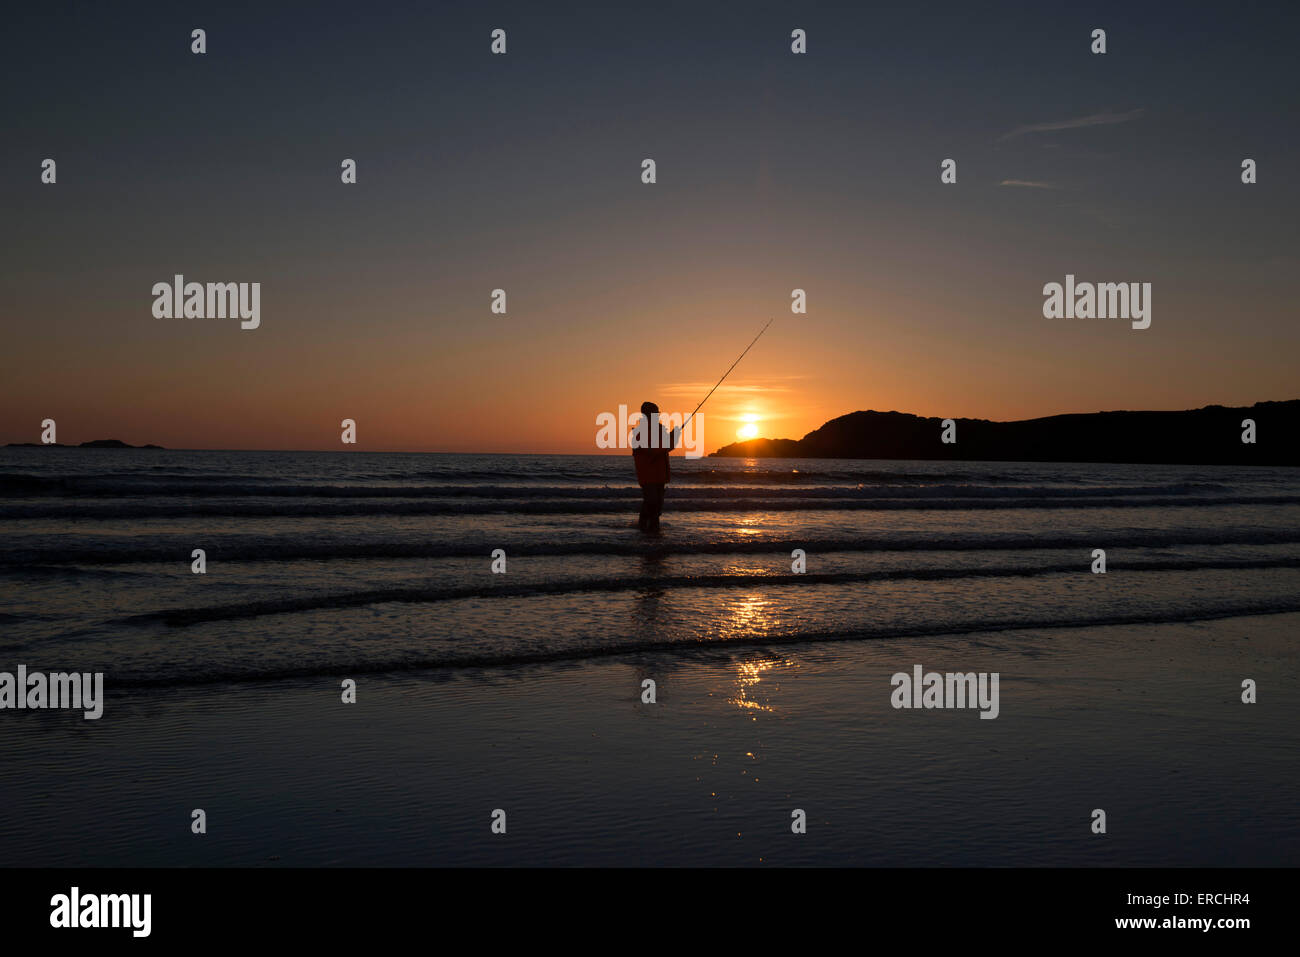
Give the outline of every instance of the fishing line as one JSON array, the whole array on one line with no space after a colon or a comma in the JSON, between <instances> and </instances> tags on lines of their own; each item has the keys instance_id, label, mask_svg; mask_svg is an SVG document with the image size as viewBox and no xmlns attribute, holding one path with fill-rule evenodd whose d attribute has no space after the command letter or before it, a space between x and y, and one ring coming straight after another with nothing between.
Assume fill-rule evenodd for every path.
<instances>
[{"instance_id":1,"label":"fishing line","mask_svg":"<svg viewBox=\"0 0 1300 957\"><path fill-rule=\"evenodd\" d=\"M767 330L774 321L774 316L760 331L746 348L711 389L687 418L681 427L683 432L689 422L713 393L722 383L750 349Z\"/></svg>"}]
</instances>

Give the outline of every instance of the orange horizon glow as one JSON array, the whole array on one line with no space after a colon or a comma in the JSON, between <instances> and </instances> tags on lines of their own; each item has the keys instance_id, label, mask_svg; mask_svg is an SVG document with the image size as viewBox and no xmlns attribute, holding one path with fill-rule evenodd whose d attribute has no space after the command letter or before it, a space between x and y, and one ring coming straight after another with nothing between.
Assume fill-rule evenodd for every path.
<instances>
[{"instance_id":1,"label":"orange horizon glow","mask_svg":"<svg viewBox=\"0 0 1300 957\"><path fill-rule=\"evenodd\" d=\"M37 404L25 396L7 401L10 410L28 406L4 417L0 443L40 443L41 420L52 417L57 423L57 441L65 446L98 439L119 439L132 445L157 444L169 449L482 453L626 455L626 449L601 449L594 443L596 411L586 411L572 398L560 404L552 417L503 409L500 419L516 421L518 429L490 428L491 407L478 407L475 418L419 424L419 402L394 403L392 415L380 401L330 402L337 411L326 419L302 401L287 400L261 408L255 398L224 402L208 409L199 397L192 394L189 402L160 409L149 409L144 397L129 402L124 415L104 408L79 409L67 400ZM818 402L792 394L785 407L774 403L757 413L749 390L755 380L741 380L734 395L724 385L716 393L697 419L707 454L734 442L755 439L799 439L836 417L861 410L908 412L923 417L983 418L999 421L1014 421L1054 414L1114 411L1122 408L1171 411L1211 405L1247 406L1259 401L1290 399L1297 395L1265 394L1223 398L1216 394L1181 403L1096 403L1041 409L1010 402L952 410L954 403L935 407L916 395L914 403L879 399L828 398ZM357 420L357 445L341 445L339 424L345 417ZM662 413L688 415L691 405L680 410L661 400ZM639 393L628 393L623 400L632 410L639 406Z\"/></svg>"},{"instance_id":2,"label":"orange horizon glow","mask_svg":"<svg viewBox=\"0 0 1300 957\"><path fill-rule=\"evenodd\" d=\"M0 381L0 442L40 442L41 421L53 418L62 444L109 438L179 449L309 450L588 454L623 454L596 447L596 415L653 399L664 413L690 414L751 337L760 318L789 290L747 274L720 292L709 284L727 265L716 261L708 268L680 265L681 274L661 282L677 294L630 306L617 289L547 304L517 317L489 317L482 306L453 301L447 311L431 318L397 294L362 311L354 296L334 304L326 292L290 304L266 294L262 326L250 332L219 322L154 319L146 284L137 299L115 298L73 336L53 320L11 326L7 375ZM1300 328L1290 324L1262 347L1254 331L1236 325L1228 336L1219 319L1227 304L1210 292L1197 307L1141 333L1098 322L1057 323L1041 318L1037 290L980 288L978 297L957 301L915 279L823 296L814 315L779 317L699 413L707 453L738 440L736 430L756 424L758 437L798 439L844 413L866 410L1010 421L1067 413L1236 406L1300 397L1300 368L1288 360L1300 343ZM1277 317L1292 308L1279 293L1261 292L1253 309ZM340 422L356 420L358 444L342 446ZM827 274L818 279L832 289L844 278ZM562 269L556 283L578 281Z\"/></svg>"}]
</instances>

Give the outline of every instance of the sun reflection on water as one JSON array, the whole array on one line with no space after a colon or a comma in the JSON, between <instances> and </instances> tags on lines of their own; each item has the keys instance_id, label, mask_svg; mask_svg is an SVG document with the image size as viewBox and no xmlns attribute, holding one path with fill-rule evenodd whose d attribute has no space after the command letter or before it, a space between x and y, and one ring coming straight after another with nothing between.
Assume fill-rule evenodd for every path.
<instances>
[{"instance_id":1,"label":"sun reflection on water","mask_svg":"<svg viewBox=\"0 0 1300 957\"><path fill-rule=\"evenodd\" d=\"M756 700L754 696L761 693L756 687L760 683L763 673L771 670L777 662L771 661L749 661L738 664L736 679L736 695L727 702L743 710L751 710L771 713L775 710L773 706Z\"/></svg>"},{"instance_id":2,"label":"sun reflection on water","mask_svg":"<svg viewBox=\"0 0 1300 957\"><path fill-rule=\"evenodd\" d=\"M736 664L735 690L727 702L745 711L771 713L775 711L775 696L780 690L779 681L772 681L774 669L785 669L798 666L794 660L769 652L760 652ZM722 640L760 637L773 632L781 617L781 606L762 592L754 591L732 597L725 601L719 615L721 629L718 637Z\"/></svg>"},{"instance_id":3,"label":"sun reflection on water","mask_svg":"<svg viewBox=\"0 0 1300 957\"><path fill-rule=\"evenodd\" d=\"M735 517L730 524L733 532L744 536L761 534L769 518L768 514L764 512L755 512L740 515Z\"/></svg>"},{"instance_id":4,"label":"sun reflection on water","mask_svg":"<svg viewBox=\"0 0 1300 957\"><path fill-rule=\"evenodd\" d=\"M769 601L764 595L754 592L735 598L728 609L726 624L729 633L750 633L763 630L768 621L764 610Z\"/></svg>"}]
</instances>

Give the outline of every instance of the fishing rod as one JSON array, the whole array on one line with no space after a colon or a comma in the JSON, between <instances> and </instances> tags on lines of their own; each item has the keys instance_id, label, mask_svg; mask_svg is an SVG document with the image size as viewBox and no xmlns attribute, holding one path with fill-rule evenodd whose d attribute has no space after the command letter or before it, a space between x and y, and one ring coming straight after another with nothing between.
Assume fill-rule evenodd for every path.
<instances>
[{"instance_id":1,"label":"fishing rod","mask_svg":"<svg viewBox=\"0 0 1300 957\"><path fill-rule=\"evenodd\" d=\"M685 431L686 426L707 400L722 383L736 366L774 321L774 316L768 322L716 383L682 424L681 429Z\"/></svg>"}]
</instances>

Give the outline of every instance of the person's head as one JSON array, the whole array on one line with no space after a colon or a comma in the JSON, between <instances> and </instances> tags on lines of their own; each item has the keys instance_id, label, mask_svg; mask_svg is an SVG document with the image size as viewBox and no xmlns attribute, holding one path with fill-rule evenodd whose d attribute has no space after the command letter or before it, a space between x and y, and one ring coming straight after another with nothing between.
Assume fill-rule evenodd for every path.
<instances>
[{"instance_id":1,"label":"person's head","mask_svg":"<svg viewBox=\"0 0 1300 957\"><path fill-rule=\"evenodd\" d=\"M657 405L649 400L642 403L640 408L641 414L647 417L659 413L659 409Z\"/></svg>"}]
</instances>

